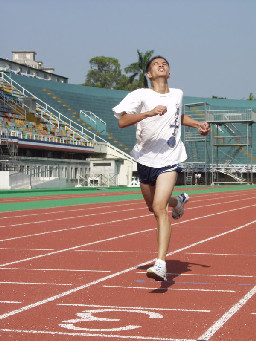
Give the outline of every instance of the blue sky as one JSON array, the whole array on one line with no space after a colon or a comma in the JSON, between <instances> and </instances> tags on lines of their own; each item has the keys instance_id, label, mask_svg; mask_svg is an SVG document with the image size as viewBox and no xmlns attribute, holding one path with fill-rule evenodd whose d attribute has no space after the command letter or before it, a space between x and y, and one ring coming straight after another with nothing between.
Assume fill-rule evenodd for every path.
<instances>
[{"instance_id":1,"label":"blue sky","mask_svg":"<svg viewBox=\"0 0 256 341\"><path fill-rule=\"evenodd\" d=\"M137 48L141 51L154 50L156 54L164 55L170 62L172 76L169 82L170 87L182 88L185 96L209 97L213 95L236 99L247 99L251 91L256 96L256 0L93 0L0 0L1 22L1 57L12 59L11 50L32 50L37 52L36 60L43 61L45 67L55 67L55 73L69 77L69 83L83 83L90 66L88 61L93 57L103 55L118 58L122 69L137 59Z\"/></svg>"}]
</instances>

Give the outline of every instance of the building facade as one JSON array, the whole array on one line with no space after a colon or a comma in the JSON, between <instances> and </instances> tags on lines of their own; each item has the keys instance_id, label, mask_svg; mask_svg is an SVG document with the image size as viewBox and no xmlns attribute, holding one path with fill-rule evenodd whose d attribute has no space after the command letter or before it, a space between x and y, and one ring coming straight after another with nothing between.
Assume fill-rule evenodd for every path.
<instances>
[{"instance_id":1,"label":"building facade","mask_svg":"<svg viewBox=\"0 0 256 341\"><path fill-rule=\"evenodd\" d=\"M54 81L64 83L68 83L68 78L54 73L54 68L48 67L44 68L42 61L35 61L36 51L12 51L12 60L0 58L0 71L13 73L28 76L46 80Z\"/></svg>"}]
</instances>

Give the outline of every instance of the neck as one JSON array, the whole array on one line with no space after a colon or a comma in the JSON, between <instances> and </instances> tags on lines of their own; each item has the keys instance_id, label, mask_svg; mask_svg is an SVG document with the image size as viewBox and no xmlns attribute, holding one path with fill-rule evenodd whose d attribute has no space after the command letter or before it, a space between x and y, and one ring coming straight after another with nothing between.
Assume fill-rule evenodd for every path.
<instances>
[{"instance_id":1,"label":"neck","mask_svg":"<svg viewBox=\"0 0 256 341\"><path fill-rule=\"evenodd\" d=\"M165 93L169 93L169 89L168 84L166 80L167 79L158 79L156 83L156 81L152 81L152 90L159 93L163 94Z\"/></svg>"}]
</instances>

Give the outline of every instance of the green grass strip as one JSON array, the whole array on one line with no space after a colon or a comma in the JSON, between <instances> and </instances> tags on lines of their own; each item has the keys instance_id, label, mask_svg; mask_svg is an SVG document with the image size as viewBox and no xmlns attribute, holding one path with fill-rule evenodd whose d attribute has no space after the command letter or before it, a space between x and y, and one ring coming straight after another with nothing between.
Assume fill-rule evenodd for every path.
<instances>
[{"instance_id":1,"label":"green grass strip","mask_svg":"<svg viewBox=\"0 0 256 341\"><path fill-rule=\"evenodd\" d=\"M50 189L37 189L15 190L0 190L0 198L24 197L33 197L42 196L55 195L78 194L98 193L105 192L116 192L140 190L140 188L128 187L121 187L99 188L93 188L87 187L85 188L66 188L58 189L60 188Z\"/></svg>"},{"instance_id":2,"label":"green grass strip","mask_svg":"<svg viewBox=\"0 0 256 341\"><path fill-rule=\"evenodd\" d=\"M90 197L78 198L46 200L42 200L26 202L12 203L4 203L0 204L0 212L17 211L35 209L40 209L58 207L65 207L69 206L89 204L98 203L103 203L123 201L137 200L143 198L141 194L134 193L122 195L115 194L115 192L120 192L120 188L113 189L109 189L99 192L99 194L103 192L111 192L114 194L110 196ZM256 186L251 186L243 185L241 186L227 186L218 188L218 187L209 188L202 186L198 186L195 190L195 186L186 186L189 195L222 192L238 191L241 190L256 189ZM175 196L180 194L184 192L184 186L181 191L177 186L175 192ZM65 191L55 191L51 190L54 195L59 194L64 194ZM66 194L80 194L81 192L74 191L74 192L71 191ZM137 191L139 188L131 188L130 191ZM95 190L93 191L90 190L85 193L95 193ZM46 194L45 190L43 194L39 193L42 195L48 195L49 189ZM121 191L127 191L127 188L125 188ZM31 196L33 195L26 195L23 197ZM193 188L193 191L188 190Z\"/></svg>"},{"instance_id":3,"label":"green grass strip","mask_svg":"<svg viewBox=\"0 0 256 341\"><path fill-rule=\"evenodd\" d=\"M6 203L0 204L0 212L15 211L35 209L40 209L58 207L74 206L79 205L98 203L103 203L130 200L142 199L142 194L132 194L130 195L121 195L101 197L74 198L70 199L50 200L34 201L28 202L10 203Z\"/></svg>"},{"instance_id":4,"label":"green grass strip","mask_svg":"<svg viewBox=\"0 0 256 341\"><path fill-rule=\"evenodd\" d=\"M37 189L15 190L0 190L0 198L26 197L35 197L55 195L78 194L85 194L96 193L109 192L136 191L140 191L140 187L120 187L115 187L103 188L93 188L89 187L77 188L69 188ZM250 189L256 187L249 185L226 185L224 191L231 189L237 190ZM180 187L184 189L188 188L189 189L193 188L193 189L197 188L200 191L204 191L205 189L209 190L209 186L177 186L175 187L176 191ZM223 186L216 186L211 188L215 191L221 190Z\"/></svg>"}]
</instances>

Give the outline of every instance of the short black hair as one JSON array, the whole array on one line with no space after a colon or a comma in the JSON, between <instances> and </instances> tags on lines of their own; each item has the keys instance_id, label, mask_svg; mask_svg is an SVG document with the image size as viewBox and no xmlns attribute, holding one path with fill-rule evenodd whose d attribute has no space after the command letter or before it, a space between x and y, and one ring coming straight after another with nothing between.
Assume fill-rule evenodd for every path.
<instances>
[{"instance_id":1,"label":"short black hair","mask_svg":"<svg viewBox=\"0 0 256 341\"><path fill-rule=\"evenodd\" d=\"M151 58L148 62L146 66L146 72L147 74L149 70L151 65L152 61L158 58L161 58L165 60L169 67L169 63L166 58L163 57L159 55L157 56L155 56Z\"/></svg>"}]
</instances>

